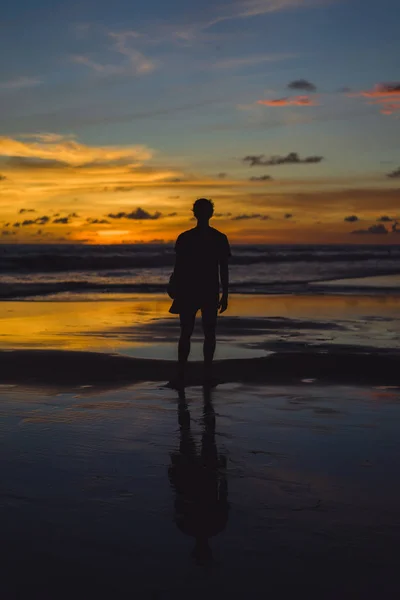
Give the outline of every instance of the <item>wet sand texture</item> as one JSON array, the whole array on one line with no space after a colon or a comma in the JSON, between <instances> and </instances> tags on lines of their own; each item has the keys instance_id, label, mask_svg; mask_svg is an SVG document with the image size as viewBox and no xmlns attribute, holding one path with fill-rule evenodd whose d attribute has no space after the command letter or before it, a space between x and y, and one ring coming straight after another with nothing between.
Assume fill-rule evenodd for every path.
<instances>
[{"instance_id":1,"label":"wet sand texture","mask_svg":"<svg viewBox=\"0 0 400 600\"><path fill-rule=\"evenodd\" d=\"M69 386L93 384L116 386L142 381L165 382L172 378L175 372L175 365L173 361L133 358L121 355L79 351L35 350L0 351L0 383L33 384L50 384L62 386ZM298 352L277 353L267 357L247 359L232 359L215 361L214 370L215 378L221 383L235 382L262 383L283 383L294 382L304 379L315 379L322 382L331 382L352 384L395 385L400 384L400 354L385 352L373 354L350 352L339 352L321 353L304 351ZM193 362L188 365L187 386L202 383L202 362Z\"/></svg>"}]
</instances>

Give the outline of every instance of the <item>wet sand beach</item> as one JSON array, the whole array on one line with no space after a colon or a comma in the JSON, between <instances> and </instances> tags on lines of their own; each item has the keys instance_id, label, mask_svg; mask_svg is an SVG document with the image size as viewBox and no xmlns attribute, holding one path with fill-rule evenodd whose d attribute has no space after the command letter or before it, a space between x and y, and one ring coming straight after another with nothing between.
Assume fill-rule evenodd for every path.
<instances>
[{"instance_id":1,"label":"wet sand beach","mask_svg":"<svg viewBox=\"0 0 400 600\"><path fill-rule=\"evenodd\" d=\"M232 295L227 313L218 319L216 359L265 356L266 352L282 350L333 347L383 349L400 349L400 298L399 294L331 295ZM112 294L83 294L40 298L30 301L0 301L0 349L45 348L118 353L140 358L176 359L176 343L179 332L178 318L169 315L170 300L163 294L138 294L134 295ZM201 328L199 318L194 332L191 359L201 360Z\"/></svg>"},{"instance_id":2,"label":"wet sand beach","mask_svg":"<svg viewBox=\"0 0 400 600\"><path fill-rule=\"evenodd\" d=\"M244 382L251 384L294 383L303 382L390 385L400 385L400 353L384 351L372 353L340 349L329 353L313 351L271 353L268 357L232 359L214 361L213 373L217 384ZM134 358L117 354L109 355L102 353L55 350L2 350L0 354L0 381L4 384L52 385L65 387L80 386L122 387L134 382L150 382L167 383L176 375L176 365L174 361ZM202 385L203 371L202 362L191 361L188 366L185 378L185 386Z\"/></svg>"},{"instance_id":3,"label":"wet sand beach","mask_svg":"<svg viewBox=\"0 0 400 600\"><path fill-rule=\"evenodd\" d=\"M400 393L398 296L232 297L230 313L219 320L219 344L214 373L220 384L210 391L201 387L201 337L196 330L184 395L166 386L175 366L177 319L165 318L166 299L155 297L93 299L61 301L7 301L0 304L2 331L0 357L0 434L2 442L0 474L2 598L63 598L132 597L149 599L196 598L292 598L294 594L314 598L397 598L400 591L397 574L397 553L400 536L399 500L400 445L398 431Z\"/></svg>"},{"instance_id":4,"label":"wet sand beach","mask_svg":"<svg viewBox=\"0 0 400 600\"><path fill-rule=\"evenodd\" d=\"M150 598L291 597L294 593L317 598L396 598L400 590L397 573L400 488L399 484L400 446L398 434L400 386L323 385L310 382L274 385L225 383L206 395L200 386L187 387L185 398L157 383L139 383L120 389L101 390L101 386L58 387L54 382L48 387L1 384L0 397L2 452L1 465L2 576L0 586L2 598L63 598L126 597Z\"/></svg>"}]
</instances>

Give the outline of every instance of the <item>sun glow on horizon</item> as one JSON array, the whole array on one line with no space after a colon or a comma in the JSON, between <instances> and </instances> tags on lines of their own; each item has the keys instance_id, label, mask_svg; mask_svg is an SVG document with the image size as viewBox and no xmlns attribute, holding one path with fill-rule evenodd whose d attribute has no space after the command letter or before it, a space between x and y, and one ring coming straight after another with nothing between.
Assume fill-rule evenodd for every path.
<instances>
[{"instance_id":1,"label":"sun glow on horizon","mask_svg":"<svg viewBox=\"0 0 400 600\"><path fill-rule=\"evenodd\" d=\"M37 11L49 18L32 22L32 13L25 1L18 6L18 21L7 27L9 16L4 13L3 54L13 56L0 70L0 244L34 244L167 242L191 226L191 206L198 197L210 197L215 203L213 226L224 231L234 243L398 244L400 215L399 181L400 85L397 61L400 44L394 25L397 15L394 0L386 8L370 0L361 25L355 4L338 0L229 0L208 4L200 13L192 2L182 16L181 2L170 0L166 12L162 0L154 0L151 14L136 0L118 5L104 2L95 15L89 2L80 6L78 23L68 9L68 0L53 0L64 8L49 13L43 0L36 0ZM321 10L329 36L315 36L321 25ZM341 19L347 23L345 30L334 27ZM374 60L369 41L375 39ZM30 43L33 35L41 43Z\"/></svg>"},{"instance_id":2,"label":"sun glow on horizon","mask_svg":"<svg viewBox=\"0 0 400 600\"><path fill-rule=\"evenodd\" d=\"M199 173L190 173L183 163L173 167L158 166L151 163L154 152L141 146L90 146L80 142L74 137L47 133L31 136L22 141L9 138L0 138L0 190L1 242L6 243L129 243L164 242L175 238L182 230L192 227L191 207L195 198L203 195L214 198L215 206L214 227L221 227L235 243L398 243L400 239L396 223L400 218L397 190L394 177L370 176L369 187L360 187L361 181L357 177L343 178L309 176L299 180L298 169L314 169L323 157L301 155L294 153L269 157L262 155L245 156L236 168L236 175ZM287 173L281 176L255 175L254 166Z\"/></svg>"}]
</instances>

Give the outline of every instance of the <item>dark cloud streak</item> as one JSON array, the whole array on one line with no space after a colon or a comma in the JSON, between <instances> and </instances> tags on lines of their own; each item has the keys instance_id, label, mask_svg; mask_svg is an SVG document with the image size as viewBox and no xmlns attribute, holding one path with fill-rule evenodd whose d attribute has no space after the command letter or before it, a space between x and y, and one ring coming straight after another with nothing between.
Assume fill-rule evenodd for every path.
<instances>
[{"instance_id":1,"label":"dark cloud streak","mask_svg":"<svg viewBox=\"0 0 400 600\"><path fill-rule=\"evenodd\" d=\"M382 225L373 225L366 229L361 229L352 231L351 234L357 234L355 235L362 234L360 235L371 234L378 235L387 234L389 233L385 226L381 224Z\"/></svg>"},{"instance_id":2,"label":"dark cloud streak","mask_svg":"<svg viewBox=\"0 0 400 600\"><path fill-rule=\"evenodd\" d=\"M44 159L36 157L26 157L12 156L7 161L7 166L12 168L35 169L51 169L68 168L72 168L68 163L54 159Z\"/></svg>"},{"instance_id":3,"label":"dark cloud streak","mask_svg":"<svg viewBox=\"0 0 400 600\"><path fill-rule=\"evenodd\" d=\"M400 178L400 167L387 174L387 177L390 178Z\"/></svg>"},{"instance_id":4,"label":"dark cloud streak","mask_svg":"<svg viewBox=\"0 0 400 600\"><path fill-rule=\"evenodd\" d=\"M69 217L58 217L60 218L53 219L52 223L55 224L69 224L70 222L70 221Z\"/></svg>"},{"instance_id":5,"label":"dark cloud streak","mask_svg":"<svg viewBox=\"0 0 400 600\"><path fill-rule=\"evenodd\" d=\"M257 182L264 181L268 181L272 180L272 177L269 175L265 175L261 176L258 176L260 177L254 176L249 178L249 181Z\"/></svg>"},{"instance_id":6,"label":"dark cloud streak","mask_svg":"<svg viewBox=\"0 0 400 600\"><path fill-rule=\"evenodd\" d=\"M97 225L104 224L111 224L109 223L111 222L106 219L98 219L88 218L87 220L86 218L86 223L91 225L94 224L99 224Z\"/></svg>"},{"instance_id":7,"label":"dark cloud streak","mask_svg":"<svg viewBox=\"0 0 400 600\"><path fill-rule=\"evenodd\" d=\"M43 216L41 217L37 217L39 218L33 220L31 219L24 220L23 222L14 222L13 227L17 228L21 226L29 226L37 224L42 225L44 225L48 223L50 219L51 218L47 216Z\"/></svg>"},{"instance_id":8,"label":"dark cloud streak","mask_svg":"<svg viewBox=\"0 0 400 600\"><path fill-rule=\"evenodd\" d=\"M153 215L140 207L129 213L123 212L115 213L111 213L106 216L113 219L119 219L142 220L156 220L163 217L161 212L156 211Z\"/></svg>"},{"instance_id":9,"label":"dark cloud streak","mask_svg":"<svg viewBox=\"0 0 400 600\"><path fill-rule=\"evenodd\" d=\"M295 80L289 83L287 87L290 89L295 90L304 90L310 92L315 92L317 89L315 85L309 81L304 79L298 79L300 80Z\"/></svg>"},{"instance_id":10,"label":"dark cloud streak","mask_svg":"<svg viewBox=\"0 0 400 600\"><path fill-rule=\"evenodd\" d=\"M320 163L325 157L314 155L316 156L309 156L301 159L297 152L290 152L288 155L284 156L275 155L265 160L263 154L259 155L248 155L243 158L243 162L248 162L251 167L256 166L277 166L285 164L311 164Z\"/></svg>"},{"instance_id":11,"label":"dark cloud streak","mask_svg":"<svg viewBox=\"0 0 400 600\"><path fill-rule=\"evenodd\" d=\"M44 225L48 223L50 221L50 217L46 216L44 216L37 218L35 221L36 224Z\"/></svg>"},{"instance_id":12,"label":"dark cloud streak","mask_svg":"<svg viewBox=\"0 0 400 600\"><path fill-rule=\"evenodd\" d=\"M268 215L263 215L259 213L253 213L251 214L242 214L232 217L231 221L232 220L235 221L248 220L253 219L266 220L270 219Z\"/></svg>"}]
</instances>

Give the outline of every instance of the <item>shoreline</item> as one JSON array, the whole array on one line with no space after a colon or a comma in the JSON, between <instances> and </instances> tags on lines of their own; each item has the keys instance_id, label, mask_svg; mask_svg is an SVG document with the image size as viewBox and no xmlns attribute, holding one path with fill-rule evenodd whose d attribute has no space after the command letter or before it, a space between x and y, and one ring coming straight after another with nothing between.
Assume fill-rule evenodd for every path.
<instances>
[{"instance_id":1,"label":"shoreline","mask_svg":"<svg viewBox=\"0 0 400 600\"><path fill-rule=\"evenodd\" d=\"M219 384L238 382L253 384L306 383L365 384L387 386L400 386L400 353L386 351L371 353L352 351L312 352L308 351L276 353L266 357L218 360L214 361L214 375ZM64 350L33 350L0 350L0 383L34 386L53 385L72 388L76 386L91 385L118 387L140 382L166 382L175 376L176 361L134 358L122 354ZM186 386L202 384L202 361L188 362Z\"/></svg>"},{"instance_id":2,"label":"shoreline","mask_svg":"<svg viewBox=\"0 0 400 600\"><path fill-rule=\"evenodd\" d=\"M351 273L347 275L323 278L286 281L274 281L267 284L256 281L252 282L232 282L230 286L231 295L258 296L269 296L276 295L289 296L295 293L300 296L353 295L380 296L384 294L395 296L400 296L400 289L397 283L390 285L373 285L374 281L384 277L395 277L400 275L399 269L388 269L375 272L371 275ZM129 300L129 296L152 295L161 295L166 296L166 283L119 283L112 282L102 283L77 281L53 282L28 282L8 283L0 285L0 302L33 300L44 301L52 299L63 300L66 294L75 294L77 299L81 296L83 301L86 295L96 294L106 299L108 294L116 294L125 295ZM362 281L369 279L372 284L363 285Z\"/></svg>"}]
</instances>

